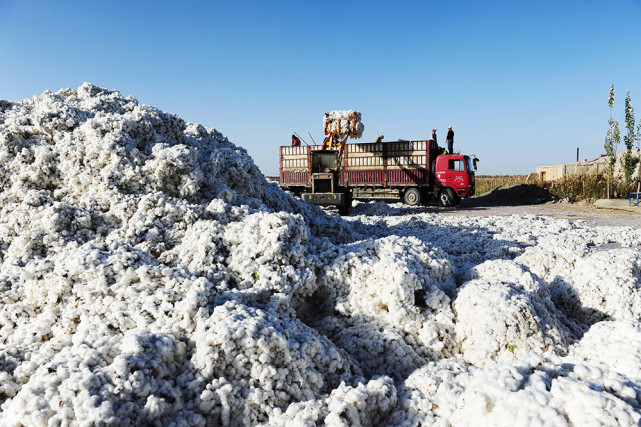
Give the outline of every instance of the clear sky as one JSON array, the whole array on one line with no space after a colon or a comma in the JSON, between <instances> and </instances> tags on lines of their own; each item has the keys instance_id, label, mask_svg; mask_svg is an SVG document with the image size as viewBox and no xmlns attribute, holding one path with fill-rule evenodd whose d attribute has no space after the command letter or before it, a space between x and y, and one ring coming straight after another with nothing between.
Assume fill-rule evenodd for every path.
<instances>
[{"instance_id":1,"label":"clear sky","mask_svg":"<svg viewBox=\"0 0 641 427\"><path fill-rule=\"evenodd\" d=\"M361 143L371 141L382 133L387 140L428 138L435 127L442 146L448 125L455 130L455 150L479 156L479 174L524 174L535 171L537 165L558 164L575 161L578 147L581 159L598 157L602 152L609 114L607 102L609 85L614 83L617 97L614 112L623 129L625 92L628 88L641 120L641 0L423 1L242 1L0 1L0 99L18 101L51 90L80 86L84 81L135 96L140 102L219 130L234 143L245 148L266 176L278 174L278 146L289 144L294 131L310 142L309 131L317 142L323 139L322 115L329 110L355 109L361 112L365 130Z\"/></svg>"}]
</instances>

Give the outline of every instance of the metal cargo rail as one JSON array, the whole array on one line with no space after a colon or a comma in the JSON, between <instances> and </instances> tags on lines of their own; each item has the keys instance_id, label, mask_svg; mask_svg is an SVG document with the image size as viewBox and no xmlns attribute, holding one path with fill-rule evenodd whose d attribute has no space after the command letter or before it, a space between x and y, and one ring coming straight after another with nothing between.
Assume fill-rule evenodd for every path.
<instances>
[{"instance_id":1,"label":"metal cargo rail","mask_svg":"<svg viewBox=\"0 0 641 427\"><path fill-rule=\"evenodd\" d=\"M430 168L429 141L421 140L419 141L406 141L346 144L342 157L339 184L345 186L369 186L376 187L430 185ZM319 145L298 147L286 146L280 147L280 185L284 187L306 187L311 185L311 152L323 148Z\"/></svg>"}]
</instances>

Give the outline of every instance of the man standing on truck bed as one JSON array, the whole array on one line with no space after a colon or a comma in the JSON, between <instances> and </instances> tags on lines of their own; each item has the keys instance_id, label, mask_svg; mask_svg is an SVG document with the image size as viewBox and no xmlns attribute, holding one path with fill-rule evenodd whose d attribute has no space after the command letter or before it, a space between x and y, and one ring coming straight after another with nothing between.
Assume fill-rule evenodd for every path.
<instances>
[{"instance_id":1,"label":"man standing on truck bed","mask_svg":"<svg viewBox=\"0 0 641 427\"><path fill-rule=\"evenodd\" d=\"M453 147L454 137L454 133L451 126L449 127L448 128L448 134L447 132L446 140L448 148L448 154L453 154Z\"/></svg>"}]
</instances>

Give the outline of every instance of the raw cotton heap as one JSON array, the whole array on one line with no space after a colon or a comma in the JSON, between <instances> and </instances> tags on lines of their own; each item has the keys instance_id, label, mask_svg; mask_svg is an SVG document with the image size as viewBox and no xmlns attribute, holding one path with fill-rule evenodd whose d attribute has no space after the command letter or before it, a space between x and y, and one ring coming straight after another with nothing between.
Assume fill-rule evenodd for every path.
<instances>
[{"instance_id":1,"label":"raw cotton heap","mask_svg":"<svg viewBox=\"0 0 641 427\"><path fill-rule=\"evenodd\" d=\"M399 205L361 204L347 221L294 199L266 181L247 154L216 131L188 123L115 92L85 84L76 90L67 89L18 102L0 101L0 425L287 425L294 422L301 425L536 424L639 424L641 407L641 308L639 254L631 249L604 249L604 244L641 245L641 232L628 229L593 229L569 221L527 216L472 218L433 215Z\"/></svg>"},{"instance_id":2,"label":"raw cotton heap","mask_svg":"<svg viewBox=\"0 0 641 427\"><path fill-rule=\"evenodd\" d=\"M348 218L358 231L394 236L411 235L446 252L453 263L458 287L452 303L456 317L455 338L461 352L453 358L444 358L415 370L397 387L399 403L385 421L389 425L443 424L524 425L578 425L592 423L604 425L637 425L641 419L641 356L638 349L641 344L641 272L637 266L638 252L616 246L640 246L641 231L627 228L590 228L575 222L526 215L488 218L443 216L425 213L399 205L389 205L386 217L368 216L367 205L355 206L361 216ZM379 203L371 203L373 212L380 212Z\"/></svg>"},{"instance_id":3,"label":"raw cotton heap","mask_svg":"<svg viewBox=\"0 0 641 427\"><path fill-rule=\"evenodd\" d=\"M325 135L336 134L341 139L345 139L348 137L355 139L360 138L364 130L364 125L361 121L361 113L353 110L338 110L325 113L324 120Z\"/></svg>"}]
</instances>

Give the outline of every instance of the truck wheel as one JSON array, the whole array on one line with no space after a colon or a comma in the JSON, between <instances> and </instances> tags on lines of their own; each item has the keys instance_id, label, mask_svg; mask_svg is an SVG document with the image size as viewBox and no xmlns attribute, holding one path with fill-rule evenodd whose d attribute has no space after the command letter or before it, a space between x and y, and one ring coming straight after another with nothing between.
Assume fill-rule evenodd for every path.
<instances>
[{"instance_id":1,"label":"truck wheel","mask_svg":"<svg viewBox=\"0 0 641 427\"><path fill-rule=\"evenodd\" d=\"M455 195L453 190L449 188L445 188L440 192L439 197L439 202L441 206L446 207L450 207L454 205L456 195Z\"/></svg>"},{"instance_id":2,"label":"truck wheel","mask_svg":"<svg viewBox=\"0 0 641 427\"><path fill-rule=\"evenodd\" d=\"M411 206L416 206L420 204L421 202L421 194L418 189L414 188L411 188L404 192L404 203Z\"/></svg>"},{"instance_id":3,"label":"truck wheel","mask_svg":"<svg viewBox=\"0 0 641 427\"><path fill-rule=\"evenodd\" d=\"M431 197L431 194L425 191L421 191L421 204L424 205L428 205L430 201Z\"/></svg>"}]
</instances>

